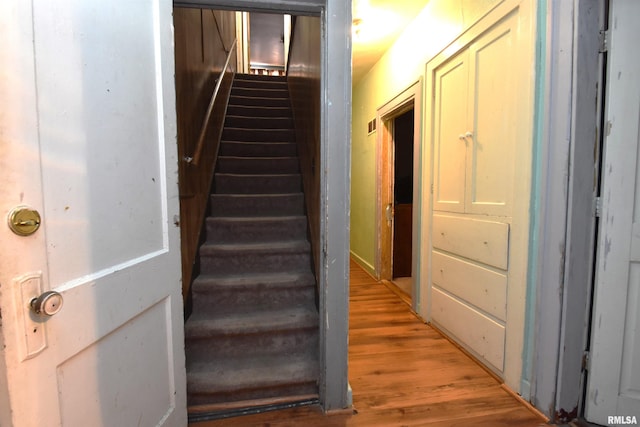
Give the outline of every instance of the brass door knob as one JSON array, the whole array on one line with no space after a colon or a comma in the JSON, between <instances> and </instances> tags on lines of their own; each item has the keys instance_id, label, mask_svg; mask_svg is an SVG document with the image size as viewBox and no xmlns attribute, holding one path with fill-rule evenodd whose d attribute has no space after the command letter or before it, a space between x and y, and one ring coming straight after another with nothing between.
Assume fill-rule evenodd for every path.
<instances>
[{"instance_id":1,"label":"brass door knob","mask_svg":"<svg viewBox=\"0 0 640 427\"><path fill-rule=\"evenodd\" d=\"M36 232L40 226L41 220L40 214L37 211L24 206L15 207L9 214L8 223L9 228L16 234L20 236L28 236Z\"/></svg>"},{"instance_id":2,"label":"brass door knob","mask_svg":"<svg viewBox=\"0 0 640 427\"><path fill-rule=\"evenodd\" d=\"M39 297L33 298L30 302L30 309L37 315L43 317L52 316L61 310L63 303L63 299L61 294L55 291L48 291L43 293Z\"/></svg>"}]
</instances>

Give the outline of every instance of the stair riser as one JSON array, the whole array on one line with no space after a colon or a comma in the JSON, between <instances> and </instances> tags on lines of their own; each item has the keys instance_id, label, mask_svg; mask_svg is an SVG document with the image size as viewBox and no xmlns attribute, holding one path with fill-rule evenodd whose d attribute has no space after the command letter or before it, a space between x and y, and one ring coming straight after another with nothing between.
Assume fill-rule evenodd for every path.
<instances>
[{"instance_id":1,"label":"stair riser","mask_svg":"<svg viewBox=\"0 0 640 427\"><path fill-rule=\"evenodd\" d=\"M308 352L312 349L317 351L318 345L318 329L314 328L286 331L278 331L253 335L236 335L232 336L218 335L205 338L196 338L186 337L187 359L187 364L210 362L213 354L218 358L224 358L242 356L249 352L256 356L260 355L267 356L281 354L298 355L305 351Z\"/></svg>"},{"instance_id":2,"label":"stair riser","mask_svg":"<svg viewBox=\"0 0 640 427\"><path fill-rule=\"evenodd\" d=\"M287 157L296 156L297 150L295 143L251 143L229 142L223 141L220 146L219 156L253 157Z\"/></svg>"},{"instance_id":3,"label":"stair riser","mask_svg":"<svg viewBox=\"0 0 640 427\"><path fill-rule=\"evenodd\" d=\"M205 310L219 314L230 313L253 308L258 307L265 310L272 310L289 308L296 305L306 305L315 303L315 286L303 286L295 288L274 289L270 288L264 289L256 288L252 289L244 288L236 290L227 288L221 290L209 289L205 292L193 290L193 308L194 312Z\"/></svg>"},{"instance_id":4,"label":"stair riser","mask_svg":"<svg viewBox=\"0 0 640 427\"><path fill-rule=\"evenodd\" d=\"M225 122L225 127L234 128L257 129L293 129L293 120L289 117L257 117L237 116L227 115Z\"/></svg>"},{"instance_id":5,"label":"stair riser","mask_svg":"<svg viewBox=\"0 0 640 427\"><path fill-rule=\"evenodd\" d=\"M274 174L278 173L289 174L295 174L299 172L299 163L297 157L256 158L238 157L233 157L219 156L216 170L219 173L245 174Z\"/></svg>"},{"instance_id":6,"label":"stair riser","mask_svg":"<svg viewBox=\"0 0 640 427\"><path fill-rule=\"evenodd\" d=\"M276 118L291 118L292 114L289 107L268 107L256 106L234 105L230 104L227 108L227 115L232 116L254 117L259 118L275 117Z\"/></svg>"},{"instance_id":7,"label":"stair riser","mask_svg":"<svg viewBox=\"0 0 640 427\"><path fill-rule=\"evenodd\" d=\"M259 195L243 196L223 195L215 194L211 196L211 214L213 217L230 216L265 216L288 215L300 215L304 214L304 196L300 193L296 194L284 195Z\"/></svg>"},{"instance_id":8,"label":"stair riser","mask_svg":"<svg viewBox=\"0 0 640 427\"><path fill-rule=\"evenodd\" d=\"M289 99L285 98L273 98L257 97L237 96L231 95L229 99L229 105L255 106L272 107L290 107Z\"/></svg>"},{"instance_id":9,"label":"stair riser","mask_svg":"<svg viewBox=\"0 0 640 427\"><path fill-rule=\"evenodd\" d=\"M277 83L287 83L287 77L285 76L268 75L250 74L236 74L234 80L234 84L237 82L243 83L248 81L251 82L257 82L262 84Z\"/></svg>"},{"instance_id":10,"label":"stair riser","mask_svg":"<svg viewBox=\"0 0 640 427\"><path fill-rule=\"evenodd\" d=\"M295 132L290 129L256 129L234 128L225 127L222 134L222 140L225 141L252 142L295 142Z\"/></svg>"},{"instance_id":11,"label":"stair riser","mask_svg":"<svg viewBox=\"0 0 640 427\"><path fill-rule=\"evenodd\" d=\"M280 80L247 79L243 77L234 79L233 86L241 88L266 88L286 90L289 87L285 79Z\"/></svg>"},{"instance_id":12,"label":"stair riser","mask_svg":"<svg viewBox=\"0 0 640 427\"><path fill-rule=\"evenodd\" d=\"M288 99L288 89L286 86L282 87L239 87L234 85L231 92L231 96L244 97L250 97L284 99Z\"/></svg>"},{"instance_id":13,"label":"stair riser","mask_svg":"<svg viewBox=\"0 0 640 427\"><path fill-rule=\"evenodd\" d=\"M252 219L251 221L222 218L207 218L207 241L211 243L257 243L283 240L302 240L306 239L307 222L306 217L290 218L284 218L270 219L266 218L262 219Z\"/></svg>"},{"instance_id":14,"label":"stair riser","mask_svg":"<svg viewBox=\"0 0 640 427\"><path fill-rule=\"evenodd\" d=\"M292 175L235 175L215 174L216 193L221 194L272 194L293 193L301 191L302 188L300 175L296 174Z\"/></svg>"},{"instance_id":15,"label":"stair riser","mask_svg":"<svg viewBox=\"0 0 640 427\"><path fill-rule=\"evenodd\" d=\"M295 383L284 385L280 385L257 387L252 389L224 390L217 393L212 391L209 393L188 393L188 405L192 406L241 401L275 398L283 396L301 396L315 394L319 393L317 384L314 380L313 382Z\"/></svg>"},{"instance_id":16,"label":"stair riser","mask_svg":"<svg viewBox=\"0 0 640 427\"><path fill-rule=\"evenodd\" d=\"M286 271L304 271L310 268L310 255L308 252L294 253L254 253L248 254L240 252L227 253L200 255L201 264L201 274L217 275L271 273Z\"/></svg>"}]
</instances>

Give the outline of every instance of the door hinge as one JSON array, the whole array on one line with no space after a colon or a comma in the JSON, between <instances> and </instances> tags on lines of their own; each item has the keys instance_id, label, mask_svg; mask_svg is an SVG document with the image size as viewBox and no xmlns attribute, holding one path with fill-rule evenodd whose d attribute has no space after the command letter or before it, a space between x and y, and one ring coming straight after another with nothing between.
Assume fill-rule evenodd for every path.
<instances>
[{"instance_id":1,"label":"door hinge","mask_svg":"<svg viewBox=\"0 0 640 427\"><path fill-rule=\"evenodd\" d=\"M431 195L432 194L434 193L434 187L433 182L430 186Z\"/></svg>"},{"instance_id":2,"label":"door hinge","mask_svg":"<svg viewBox=\"0 0 640 427\"><path fill-rule=\"evenodd\" d=\"M607 30L602 30L600 31L599 32L599 52L602 53L607 52L609 47L610 41L610 32Z\"/></svg>"},{"instance_id":3,"label":"door hinge","mask_svg":"<svg viewBox=\"0 0 640 427\"><path fill-rule=\"evenodd\" d=\"M582 371L589 371L590 369L590 352L588 351L584 351L582 358L582 362L581 365Z\"/></svg>"},{"instance_id":4,"label":"door hinge","mask_svg":"<svg viewBox=\"0 0 640 427\"><path fill-rule=\"evenodd\" d=\"M596 218L600 218L602 214L602 201L601 197L596 197L594 201L594 215Z\"/></svg>"}]
</instances>

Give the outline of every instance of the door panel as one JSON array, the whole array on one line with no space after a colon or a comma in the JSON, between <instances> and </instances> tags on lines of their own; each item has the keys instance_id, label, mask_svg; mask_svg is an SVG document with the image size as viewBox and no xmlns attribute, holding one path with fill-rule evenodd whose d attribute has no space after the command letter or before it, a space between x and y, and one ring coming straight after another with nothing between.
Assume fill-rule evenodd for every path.
<instances>
[{"instance_id":1,"label":"door panel","mask_svg":"<svg viewBox=\"0 0 640 427\"><path fill-rule=\"evenodd\" d=\"M66 426L77 426L88 425L86 420L94 420L93 426L100 420L106 425L122 426L130 425L130 420L140 419L141 425L155 425L162 424L163 419L175 404L172 393L172 362L169 358L170 348L168 341L171 322L167 315L170 314L170 301L165 299L147 310L136 318L70 357L57 367L56 374L60 398L61 416ZM136 381L132 383L128 378L135 372ZM140 407L149 408L143 414L137 412ZM146 331L157 330L158 333L147 335ZM106 402L110 402L108 409L100 406ZM110 354L109 358L100 359L103 354ZM129 387L124 389L120 386L128 383ZM155 355L149 358L149 354Z\"/></svg>"},{"instance_id":2,"label":"door panel","mask_svg":"<svg viewBox=\"0 0 640 427\"><path fill-rule=\"evenodd\" d=\"M151 2L127 2L125 7L113 3L104 7L90 7L86 1L75 1L63 6L55 2L35 2L33 21L35 32L34 45L39 119L42 127L40 140L44 202L51 281L62 284L165 249L166 210L163 206L164 169L162 113L162 82L156 50L155 12ZM99 174L98 178L86 179L91 173ZM138 171L132 177L127 171ZM122 234L132 238L123 240ZM59 53L64 46L64 57ZM75 232L69 234L70 225ZM128 191L115 191L124 188Z\"/></svg>"},{"instance_id":3,"label":"door panel","mask_svg":"<svg viewBox=\"0 0 640 427\"><path fill-rule=\"evenodd\" d=\"M640 57L632 54L640 34L636 18L640 13L640 3L633 0L617 0L611 3L610 20L611 44L608 65L606 119L609 131L606 136L603 154L602 193L603 202L599 233L592 333L591 363L588 380L588 395L586 405L586 419L601 424L609 424L608 416L640 416L640 271L640 176L637 169L640 164L640 81L636 78L640 73Z\"/></svg>"},{"instance_id":4,"label":"door panel","mask_svg":"<svg viewBox=\"0 0 640 427\"><path fill-rule=\"evenodd\" d=\"M172 2L147 0L138 2L34 1L9 0L0 5L1 38L10 42L0 45L0 58L4 66L0 97L13 107L0 117L0 182L0 209L4 217L14 206L29 205L42 216L40 228L32 236L20 237L0 225L0 273L2 325L6 346L4 350L13 421L15 427L51 425L185 425L186 413L178 206L172 20ZM60 312L48 318L36 316L29 308L30 299L49 289L59 292L64 300Z\"/></svg>"},{"instance_id":5,"label":"door panel","mask_svg":"<svg viewBox=\"0 0 640 427\"><path fill-rule=\"evenodd\" d=\"M465 205L465 169L467 140L463 136L468 128L467 122L468 53L466 52L453 58L435 72L435 83L434 154L434 210L454 212L463 212Z\"/></svg>"},{"instance_id":6,"label":"door panel","mask_svg":"<svg viewBox=\"0 0 640 427\"><path fill-rule=\"evenodd\" d=\"M413 204L395 204L394 209L393 224L394 228L393 237L393 278L402 277L411 277L412 273L411 269L412 265L412 224Z\"/></svg>"},{"instance_id":7,"label":"door panel","mask_svg":"<svg viewBox=\"0 0 640 427\"><path fill-rule=\"evenodd\" d=\"M515 163L514 161L517 121L514 117L517 113L516 97L517 89L513 75L514 41L515 33L512 27L516 23L516 19L508 19L470 45L469 66L476 78L470 79L470 101L474 107L472 144L469 153L469 172L467 176L467 212L507 216L511 215Z\"/></svg>"}]
</instances>

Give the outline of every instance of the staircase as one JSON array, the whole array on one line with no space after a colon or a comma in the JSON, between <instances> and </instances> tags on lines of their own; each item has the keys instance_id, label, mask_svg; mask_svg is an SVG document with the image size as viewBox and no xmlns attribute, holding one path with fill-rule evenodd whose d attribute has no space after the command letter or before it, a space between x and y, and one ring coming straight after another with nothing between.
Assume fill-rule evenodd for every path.
<instances>
[{"instance_id":1,"label":"staircase","mask_svg":"<svg viewBox=\"0 0 640 427\"><path fill-rule=\"evenodd\" d=\"M285 78L248 75L235 75L216 167L210 213L206 220L206 240L200 248L200 274L192 285L193 311L185 326L188 385L188 401L190 416L201 413L224 413L265 406L318 400L318 339L319 319L315 301L315 282L307 233L307 222L287 85Z\"/></svg>"}]
</instances>

